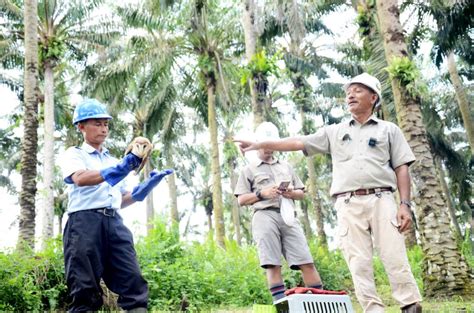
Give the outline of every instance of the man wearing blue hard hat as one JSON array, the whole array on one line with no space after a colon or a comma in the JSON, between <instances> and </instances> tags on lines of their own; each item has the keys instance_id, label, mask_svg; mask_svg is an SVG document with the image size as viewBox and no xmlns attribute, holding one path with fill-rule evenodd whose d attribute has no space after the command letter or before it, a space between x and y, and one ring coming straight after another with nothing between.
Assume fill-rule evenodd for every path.
<instances>
[{"instance_id":1,"label":"man wearing blue hard hat","mask_svg":"<svg viewBox=\"0 0 474 313\"><path fill-rule=\"evenodd\" d=\"M100 280L103 279L108 288L119 295L118 304L123 310L137 312L146 312L148 303L148 290L147 283L141 275L134 248L132 234L124 224L118 210L138 201L142 201L165 176L171 174L173 170L154 171L150 174L150 178L134 188L132 192L127 191L123 180L131 171L140 167L143 159L133 153L129 153L120 161L113 157L103 145L109 133L109 122L112 118L108 113L104 105L94 99L86 99L75 108L73 122L82 134L84 141L82 146L68 148L60 159L61 168L64 180L68 187L68 218L63 238L66 280L71 298L70 312L98 311L103 304Z\"/></svg>"}]
</instances>

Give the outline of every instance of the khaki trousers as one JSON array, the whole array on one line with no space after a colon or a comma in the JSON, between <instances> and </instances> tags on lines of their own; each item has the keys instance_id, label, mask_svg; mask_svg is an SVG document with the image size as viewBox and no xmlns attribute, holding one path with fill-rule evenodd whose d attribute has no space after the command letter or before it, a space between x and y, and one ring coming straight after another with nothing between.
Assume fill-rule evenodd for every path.
<instances>
[{"instance_id":1,"label":"khaki trousers","mask_svg":"<svg viewBox=\"0 0 474 313\"><path fill-rule=\"evenodd\" d=\"M339 230L338 234L340 247L351 272L357 298L365 312L370 313L384 312L384 306L376 291L373 269L373 253L374 247L383 264L389 279L394 299L399 303L401 307L421 301L421 296L409 265L405 247L404 236L398 232L396 215L398 206L391 192L380 192L382 193L360 196L345 196L337 198L335 205L337 211Z\"/></svg>"}]
</instances>

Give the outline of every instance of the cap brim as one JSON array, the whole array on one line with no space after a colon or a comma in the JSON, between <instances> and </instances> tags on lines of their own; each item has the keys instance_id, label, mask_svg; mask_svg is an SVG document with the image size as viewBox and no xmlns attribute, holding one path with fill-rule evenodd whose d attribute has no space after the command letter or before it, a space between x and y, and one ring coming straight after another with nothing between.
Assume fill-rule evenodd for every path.
<instances>
[{"instance_id":1,"label":"cap brim","mask_svg":"<svg viewBox=\"0 0 474 313\"><path fill-rule=\"evenodd\" d=\"M112 119L112 117L110 115L106 114L102 114L93 116L87 117L85 117L81 119L74 122L74 124L76 124L83 121L90 119Z\"/></svg>"}]
</instances>

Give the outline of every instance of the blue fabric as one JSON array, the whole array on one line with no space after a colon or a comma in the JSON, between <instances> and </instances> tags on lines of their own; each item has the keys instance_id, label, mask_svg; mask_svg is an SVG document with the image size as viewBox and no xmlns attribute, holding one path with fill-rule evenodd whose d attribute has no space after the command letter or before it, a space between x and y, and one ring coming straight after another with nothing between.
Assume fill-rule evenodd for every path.
<instances>
[{"instance_id":1,"label":"blue fabric","mask_svg":"<svg viewBox=\"0 0 474 313\"><path fill-rule=\"evenodd\" d=\"M173 171L172 169L166 169L164 170L159 172L155 170L154 170L150 173L150 177L145 181L134 188L132 192L132 199L136 201L143 201L153 188L155 188L164 177L174 172Z\"/></svg>"},{"instance_id":2,"label":"blue fabric","mask_svg":"<svg viewBox=\"0 0 474 313\"><path fill-rule=\"evenodd\" d=\"M138 168L141 162L141 159L133 154L134 153L129 153L123 158L122 162L112 167L101 170L100 173L106 182L112 186L114 186L119 182L125 178L133 169Z\"/></svg>"},{"instance_id":3,"label":"blue fabric","mask_svg":"<svg viewBox=\"0 0 474 313\"><path fill-rule=\"evenodd\" d=\"M71 176L79 170L95 170L99 171L105 168L114 166L119 162L116 158L112 156L106 148L102 148L101 152L84 142L81 147L71 147L58 157L58 162L61 168L64 180L67 184L68 200L68 207L67 211L69 214L78 211L94 208L102 208L106 207L120 210L122 201L122 195L129 191L126 187L125 181L123 181L113 187L105 182L92 186L78 186L72 182Z\"/></svg>"},{"instance_id":4,"label":"blue fabric","mask_svg":"<svg viewBox=\"0 0 474 313\"><path fill-rule=\"evenodd\" d=\"M77 312L96 311L100 309L102 304L102 290L100 286L101 277L109 289L118 295L118 305L125 310L130 310L136 308L147 308L148 296L148 290L147 283L141 275L139 265L137 261L131 232L123 223L121 216L117 214L113 217L108 217L94 210L88 210L70 214L64 232L63 238L66 281L71 298L70 312Z\"/></svg>"}]
</instances>

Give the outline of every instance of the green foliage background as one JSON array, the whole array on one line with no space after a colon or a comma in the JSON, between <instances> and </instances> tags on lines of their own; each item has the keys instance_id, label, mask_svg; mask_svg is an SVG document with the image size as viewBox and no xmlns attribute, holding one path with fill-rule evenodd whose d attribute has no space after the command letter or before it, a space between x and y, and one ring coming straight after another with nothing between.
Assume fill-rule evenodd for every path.
<instances>
[{"instance_id":1,"label":"green foliage background","mask_svg":"<svg viewBox=\"0 0 474 313\"><path fill-rule=\"evenodd\" d=\"M234 241L227 242L227 250L220 249L210 237L203 243L196 242L189 244L180 241L177 233L169 228L164 221L157 221L153 231L146 237L140 239L136 246L137 253L143 274L149 284L150 294L150 310L178 310L185 301L189 310L207 310L219 308L237 308L250 307L254 304L271 304L271 299L266 286L264 271L260 268L255 246L239 247ZM68 301L67 290L64 279L64 269L61 239L57 239L50 242L48 249L39 253L30 252L23 254L5 252L0 254L0 311L13 311L66 310ZM318 245L317 241L311 241L310 246L315 262L324 282L326 289L339 290L347 290L353 297L353 287L349 271L341 254L337 251L328 251ZM375 258L375 275L380 294L387 304L396 305L390 296L390 287L382 265L379 259ZM420 248L416 247L409 251L409 259L417 282L422 290L421 265L423 256ZM285 265L283 269L286 286L290 288L302 284L300 272L289 270ZM105 299L105 310L118 309L111 304L115 302L109 291L105 293L110 299ZM469 262L473 263L473 256L468 256Z\"/></svg>"}]
</instances>

